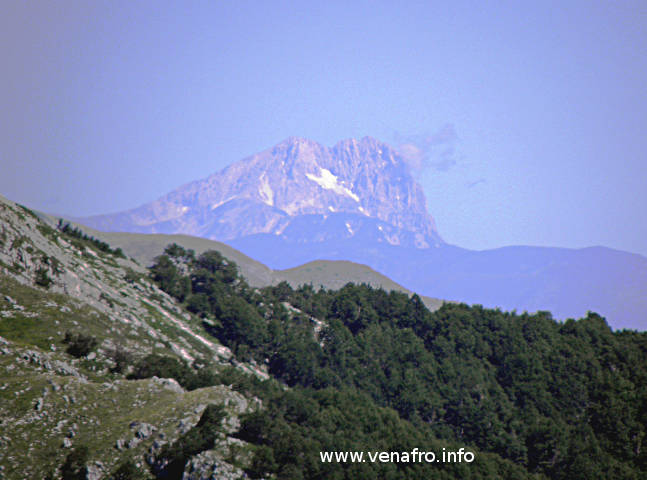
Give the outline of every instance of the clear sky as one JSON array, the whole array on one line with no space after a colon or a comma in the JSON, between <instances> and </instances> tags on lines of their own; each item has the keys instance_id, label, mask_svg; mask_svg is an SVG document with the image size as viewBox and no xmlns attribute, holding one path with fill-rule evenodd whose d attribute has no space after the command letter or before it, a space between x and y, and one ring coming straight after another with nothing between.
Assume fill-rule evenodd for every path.
<instances>
[{"instance_id":1,"label":"clear sky","mask_svg":"<svg viewBox=\"0 0 647 480\"><path fill-rule=\"evenodd\" d=\"M647 5L646 1L514 2L210 1L206 2L74 1L12 1L0 5L0 193L36 209L77 216L118 211L148 202L186 182L206 176L239 159L269 147L290 136L303 136L330 146L343 138L373 136L405 151L425 191L430 210L445 241L464 247L481 249L520 244L576 247L603 245L647 255Z\"/></svg>"}]
</instances>

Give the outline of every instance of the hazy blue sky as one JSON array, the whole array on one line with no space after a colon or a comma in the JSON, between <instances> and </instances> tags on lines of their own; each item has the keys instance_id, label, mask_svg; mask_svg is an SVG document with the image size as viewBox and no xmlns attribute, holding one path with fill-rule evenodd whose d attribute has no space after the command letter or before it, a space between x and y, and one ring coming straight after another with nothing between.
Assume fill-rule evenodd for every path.
<instances>
[{"instance_id":1,"label":"hazy blue sky","mask_svg":"<svg viewBox=\"0 0 647 480\"><path fill-rule=\"evenodd\" d=\"M330 146L342 138L372 136L403 148L411 158L442 236L452 244L479 249L515 244L580 247L600 244L647 255L647 2L517 2L273 2L218 1L204 2L27 2L3 1L0 11L0 193L29 206L51 212L80 215L118 211L145 203L188 181L207 176L234 161L274 145L289 136L304 136Z\"/></svg>"}]
</instances>

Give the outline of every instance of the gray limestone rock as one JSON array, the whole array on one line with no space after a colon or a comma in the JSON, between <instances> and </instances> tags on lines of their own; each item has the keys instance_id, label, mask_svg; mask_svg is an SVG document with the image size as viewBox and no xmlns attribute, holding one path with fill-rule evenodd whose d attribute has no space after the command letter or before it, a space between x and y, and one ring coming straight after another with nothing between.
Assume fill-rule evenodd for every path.
<instances>
[{"instance_id":1,"label":"gray limestone rock","mask_svg":"<svg viewBox=\"0 0 647 480\"><path fill-rule=\"evenodd\" d=\"M144 206L121 213L85 218L83 222L100 230L169 233L181 233L224 241L261 233L281 235L306 218L354 214L356 225L341 225L341 234L354 236L364 219L379 221L382 228L375 232L383 241L395 245L407 245L423 248L442 243L432 218L427 211L426 202L422 187L414 180L408 165L400 153L393 148L372 138L366 137L360 140L344 140L329 148L304 138L290 138L269 149L237 162L207 178L190 183Z\"/></svg>"}]
</instances>

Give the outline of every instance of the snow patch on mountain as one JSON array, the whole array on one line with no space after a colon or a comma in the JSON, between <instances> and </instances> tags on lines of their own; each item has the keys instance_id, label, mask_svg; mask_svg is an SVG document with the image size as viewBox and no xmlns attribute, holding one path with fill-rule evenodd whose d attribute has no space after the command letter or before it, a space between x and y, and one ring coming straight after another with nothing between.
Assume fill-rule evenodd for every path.
<instances>
[{"instance_id":1,"label":"snow patch on mountain","mask_svg":"<svg viewBox=\"0 0 647 480\"><path fill-rule=\"evenodd\" d=\"M348 196L357 202L359 202L359 197L349 189L338 182L338 178L328 170L324 168L320 168L319 176L310 173L306 173L306 177L320 185L321 188L334 191L336 193Z\"/></svg>"},{"instance_id":2,"label":"snow patch on mountain","mask_svg":"<svg viewBox=\"0 0 647 480\"><path fill-rule=\"evenodd\" d=\"M259 189L259 193L263 202L270 206L274 206L274 194L272 189L264 172L260 178L261 183Z\"/></svg>"},{"instance_id":3,"label":"snow patch on mountain","mask_svg":"<svg viewBox=\"0 0 647 480\"><path fill-rule=\"evenodd\" d=\"M214 210L224 204L235 198L237 198L233 196L226 198L226 199L216 203L212 204L210 208L212 210Z\"/></svg>"}]
</instances>

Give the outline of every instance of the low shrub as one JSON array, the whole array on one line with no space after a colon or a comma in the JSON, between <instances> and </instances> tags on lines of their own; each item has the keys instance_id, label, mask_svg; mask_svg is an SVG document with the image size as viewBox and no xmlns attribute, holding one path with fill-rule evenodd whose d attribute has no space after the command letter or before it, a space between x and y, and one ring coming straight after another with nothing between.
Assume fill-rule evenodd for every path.
<instances>
[{"instance_id":1,"label":"low shrub","mask_svg":"<svg viewBox=\"0 0 647 480\"><path fill-rule=\"evenodd\" d=\"M79 358L86 356L94 350L98 344L98 342L96 338L92 336L79 333L78 334L74 334L68 331L65 335L63 342L69 345L67 346L66 352L74 357Z\"/></svg>"}]
</instances>

